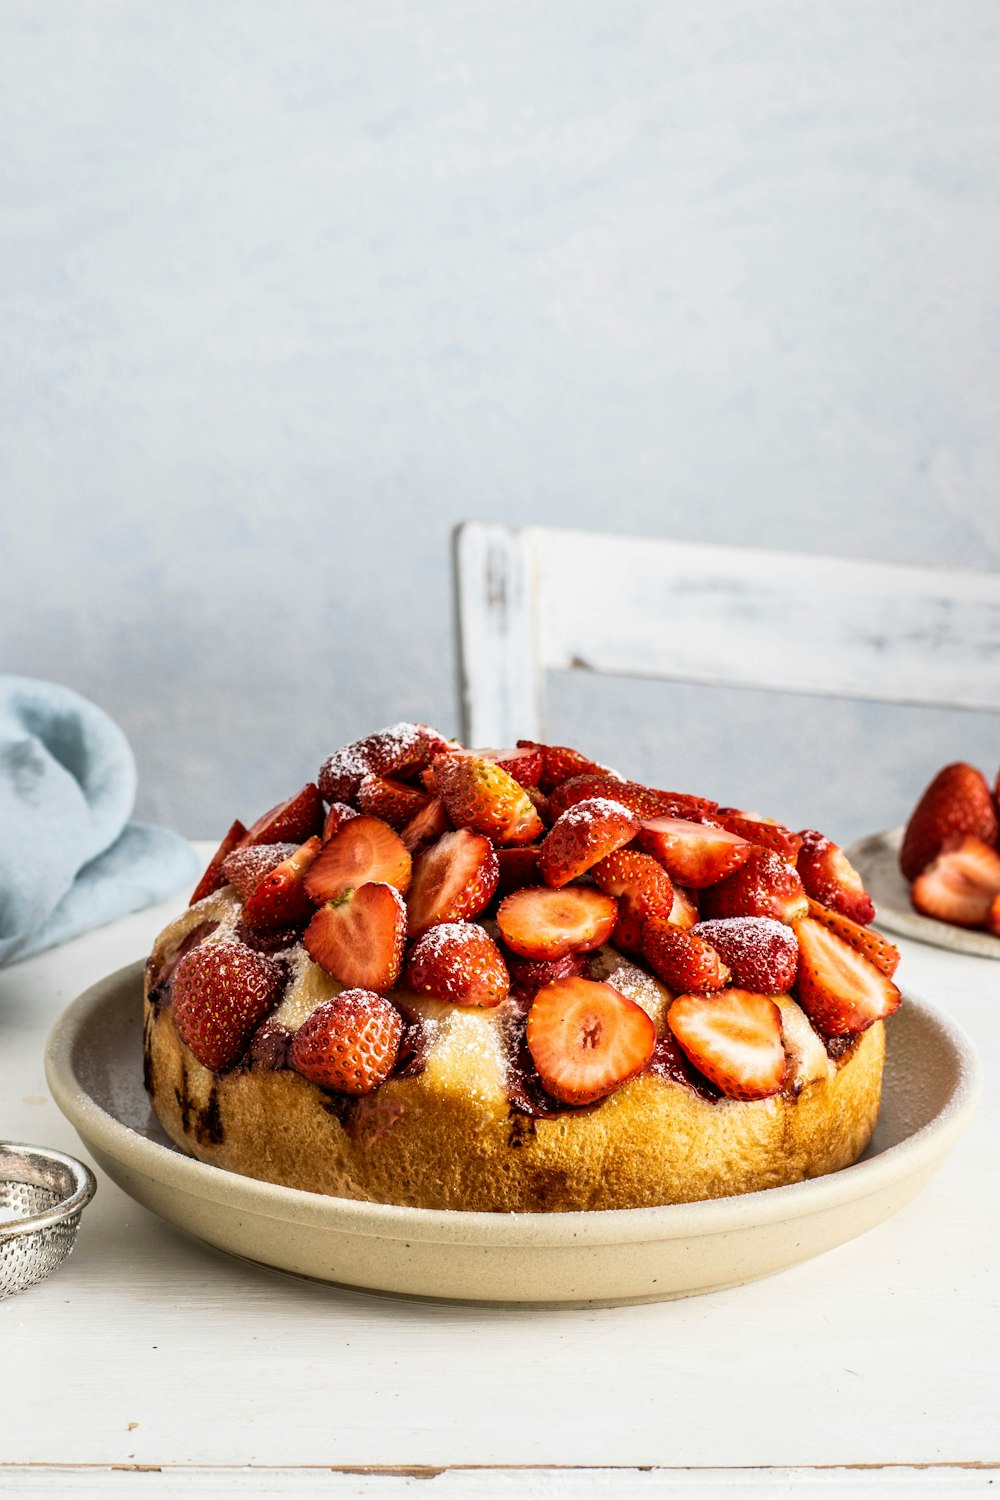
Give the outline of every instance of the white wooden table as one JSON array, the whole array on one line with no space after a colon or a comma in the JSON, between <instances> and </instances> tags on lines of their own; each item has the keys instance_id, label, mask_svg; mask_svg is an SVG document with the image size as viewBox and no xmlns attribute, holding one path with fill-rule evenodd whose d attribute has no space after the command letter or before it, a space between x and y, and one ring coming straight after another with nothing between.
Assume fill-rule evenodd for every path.
<instances>
[{"instance_id":1,"label":"white wooden table","mask_svg":"<svg viewBox=\"0 0 1000 1500\"><path fill-rule=\"evenodd\" d=\"M590 1311L495 1310L407 1302L313 1285L234 1261L178 1233L132 1202L102 1175L71 1260L48 1281L0 1304L0 1494L207 1495L235 1493L395 1497L580 1496L853 1495L1000 1494L1000 965L904 942L901 981L956 1014L982 1050L988 1088L981 1113L930 1187L896 1217L859 1240L771 1280L683 1302ZM80 1143L49 1097L43 1074L43 1041L64 1004L98 977L146 951L153 936L182 903L177 899L0 972L0 1137L58 1146L83 1156Z\"/></svg>"}]
</instances>

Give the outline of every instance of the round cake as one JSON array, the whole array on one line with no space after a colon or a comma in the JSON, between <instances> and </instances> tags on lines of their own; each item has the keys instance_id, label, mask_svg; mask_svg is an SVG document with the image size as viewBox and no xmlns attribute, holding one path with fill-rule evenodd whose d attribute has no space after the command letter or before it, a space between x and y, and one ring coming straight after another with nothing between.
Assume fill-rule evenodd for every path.
<instances>
[{"instance_id":1,"label":"round cake","mask_svg":"<svg viewBox=\"0 0 1000 1500\"><path fill-rule=\"evenodd\" d=\"M878 1114L885 1045L883 1021L898 1006L894 948L868 925L875 914L856 874L832 841L709 801L628 781L567 748L522 742L514 750L469 750L422 725L399 724L334 753L311 784L246 827L234 822L183 914L159 935L145 969L144 1078L155 1114L172 1141L198 1159L250 1177L326 1194L416 1207L506 1212L616 1209L682 1202L758 1190L841 1169L867 1146Z\"/></svg>"}]
</instances>

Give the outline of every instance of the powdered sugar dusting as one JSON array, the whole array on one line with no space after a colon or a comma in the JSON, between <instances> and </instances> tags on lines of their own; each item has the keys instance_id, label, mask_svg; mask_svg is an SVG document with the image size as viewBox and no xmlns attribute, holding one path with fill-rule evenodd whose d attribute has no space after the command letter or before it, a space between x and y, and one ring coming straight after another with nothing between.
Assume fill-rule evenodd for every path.
<instances>
[{"instance_id":1,"label":"powdered sugar dusting","mask_svg":"<svg viewBox=\"0 0 1000 1500\"><path fill-rule=\"evenodd\" d=\"M633 824L637 821L634 815L622 804L611 799L603 797L594 797L575 803L560 815L554 827L569 828L588 825L597 819L622 818Z\"/></svg>"}]
</instances>

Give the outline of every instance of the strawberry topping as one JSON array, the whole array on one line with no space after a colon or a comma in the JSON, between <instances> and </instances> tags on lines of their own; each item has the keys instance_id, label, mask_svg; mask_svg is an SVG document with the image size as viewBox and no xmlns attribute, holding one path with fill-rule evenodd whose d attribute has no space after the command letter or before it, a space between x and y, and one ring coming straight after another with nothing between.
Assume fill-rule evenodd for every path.
<instances>
[{"instance_id":1,"label":"strawberry topping","mask_svg":"<svg viewBox=\"0 0 1000 1500\"><path fill-rule=\"evenodd\" d=\"M709 920L697 924L691 931L709 942L730 970L733 984L742 989L767 994L784 993L789 991L795 979L798 965L798 945L794 934L788 926L771 918L748 916Z\"/></svg>"},{"instance_id":2,"label":"strawberry topping","mask_svg":"<svg viewBox=\"0 0 1000 1500\"><path fill-rule=\"evenodd\" d=\"M311 958L342 984L382 992L391 989L400 975L406 938L406 907L398 889L391 884L372 882L344 891L316 911L305 932L303 942Z\"/></svg>"},{"instance_id":3,"label":"strawberry topping","mask_svg":"<svg viewBox=\"0 0 1000 1500\"><path fill-rule=\"evenodd\" d=\"M521 746L510 749L485 748L473 750L474 755L493 761L525 788L536 787L542 771L543 761L542 751L539 747Z\"/></svg>"},{"instance_id":4,"label":"strawberry topping","mask_svg":"<svg viewBox=\"0 0 1000 1500\"><path fill-rule=\"evenodd\" d=\"M297 846L291 843L276 843L238 847L223 860L222 868L226 881L232 884L243 901L250 898L263 878L296 852Z\"/></svg>"},{"instance_id":5,"label":"strawberry topping","mask_svg":"<svg viewBox=\"0 0 1000 1500\"><path fill-rule=\"evenodd\" d=\"M800 951L796 996L816 1030L826 1037L853 1035L864 1030L875 1021L891 1015L900 1003L899 991L888 977L882 973L863 955L824 924L807 916L793 924Z\"/></svg>"},{"instance_id":6,"label":"strawberry topping","mask_svg":"<svg viewBox=\"0 0 1000 1500\"><path fill-rule=\"evenodd\" d=\"M320 838L314 835L261 878L244 903L243 921L254 929L296 927L306 924L313 913L313 904L305 887L304 878L321 850Z\"/></svg>"},{"instance_id":7,"label":"strawberry topping","mask_svg":"<svg viewBox=\"0 0 1000 1500\"><path fill-rule=\"evenodd\" d=\"M497 854L487 837L462 828L444 835L416 858L407 904L410 937L416 937L434 924L472 919L485 909L495 893L498 880Z\"/></svg>"},{"instance_id":8,"label":"strawberry topping","mask_svg":"<svg viewBox=\"0 0 1000 1500\"><path fill-rule=\"evenodd\" d=\"M231 939L198 945L184 956L173 974L172 1011L176 1030L198 1061L215 1072L231 1066L242 1053L253 1030L277 1001L282 987L282 968L274 959L256 952L237 941Z\"/></svg>"},{"instance_id":9,"label":"strawberry topping","mask_svg":"<svg viewBox=\"0 0 1000 1500\"><path fill-rule=\"evenodd\" d=\"M667 817L657 817L641 823L636 842L638 847L658 860L674 881L698 889L716 884L737 870L750 856L753 846L737 835L715 826Z\"/></svg>"},{"instance_id":10,"label":"strawberry topping","mask_svg":"<svg viewBox=\"0 0 1000 1500\"><path fill-rule=\"evenodd\" d=\"M807 896L863 925L871 921L875 914L874 904L864 888L861 878L839 847L816 830L803 830L800 835L801 844L796 861L796 867Z\"/></svg>"},{"instance_id":11,"label":"strawberry topping","mask_svg":"<svg viewBox=\"0 0 1000 1500\"><path fill-rule=\"evenodd\" d=\"M267 844L290 842L298 846L311 836L320 833L324 819L323 803L317 785L309 783L294 796L270 809L254 822L241 841L245 845Z\"/></svg>"},{"instance_id":12,"label":"strawberry topping","mask_svg":"<svg viewBox=\"0 0 1000 1500\"><path fill-rule=\"evenodd\" d=\"M426 800L426 805L416 812L400 831L400 839L413 857L446 832L450 831L451 825L440 798L433 797Z\"/></svg>"},{"instance_id":13,"label":"strawberry topping","mask_svg":"<svg viewBox=\"0 0 1000 1500\"><path fill-rule=\"evenodd\" d=\"M291 1067L316 1085L356 1096L370 1093L389 1077L398 1055L402 1033L402 1018L389 1001L380 994L360 988L353 988L319 1004L293 1037L288 1056Z\"/></svg>"},{"instance_id":14,"label":"strawberry topping","mask_svg":"<svg viewBox=\"0 0 1000 1500\"><path fill-rule=\"evenodd\" d=\"M583 1105L605 1097L644 1069L653 1055L656 1037L652 1020L642 1007L623 996L609 984L571 977L553 982L537 992L528 1015L526 1042L543 1086L553 1098L570 1105Z\"/></svg>"},{"instance_id":15,"label":"strawberry topping","mask_svg":"<svg viewBox=\"0 0 1000 1500\"><path fill-rule=\"evenodd\" d=\"M321 838L324 843L328 842L346 822L358 816L358 810L345 803L334 801L327 811L323 826Z\"/></svg>"},{"instance_id":16,"label":"strawberry topping","mask_svg":"<svg viewBox=\"0 0 1000 1500\"><path fill-rule=\"evenodd\" d=\"M725 1094L734 1099L749 1100L767 1097L780 1091L785 1081L787 1065L782 1039L781 1014L775 1002L765 996L734 987L709 995L681 995L673 1002L668 1013L668 1026L691 1062Z\"/></svg>"},{"instance_id":17,"label":"strawberry topping","mask_svg":"<svg viewBox=\"0 0 1000 1500\"><path fill-rule=\"evenodd\" d=\"M753 817L734 808L718 808L716 816L723 827L749 841L771 850L789 862L794 863L802 841L800 836L781 824L769 820Z\"/></svg>"},{"instance_id":18,"label":"strawberry topping","mask_svg":"<svg viewBox=\"0 0 1000 1500\"><path fill-rule=\"evenodd\" d=\"M504 941L515 954L531 959L553 960L568 954L591 951L607 941L613 931L617 915L617 905L614 899L590 887L567 886L557 890L544 887L527 888L516 891L502 900L497 913L497 922Z\"/></svg>"},{"instance_id":19,"label":"strawberry topping","mask_svg":"<svg viewBox=\"0 0 1000 1500\"><path fill-rule=\"evenodd\" d=\"M506 996L510 988L510 978L499 949L482 927L473 923L452 922L438 924L427 930L414 944L407 963L406 984L410 990L444 1001L471 1006L490 1007L498 1005Z\"/></svg>"},{"instance_id":20,"label":"strawberry topping","mask_svg":"<svg viewBox=\"0 0 1000 1500\"><path fill-rule=\"evenodd\" d=\"M381 820L365 815L361 815L344 823L333 837L324 845L306 875L305 886L312 900L318 904L341 895L344 891L372 882L386 883L405 893L409 886L412 869L411 856L397 833Z\"/></svg>"},{"instance_id":21,"label":"strawberry topping","mask_svg":"<svg viewBox=\"0 0 1000 1500\"><path fill-rule=\"evenodd\" d=\"M551 887L562 887L632 840L638 829L638 821L627 809L618 803L604 798L591 798L576 804L560 815L542 842L539 853L539 870L546 884Z\"/></svg>"},{"instance_id":22,"label":"strawberry topping","mask_svg":"<svg viewBox=\"0 0 1000 1500\"><path fill-rule=\"evenodd\" d=\"M436 788L443 801L449 817L455 825L486 836L498 844L530 844L543 832L543 824L524 788L495 762L471 754L457 755L444 754L434 758L433 767Z\"/></svg>"},{"instance_id":23,"label":"strawberry topping","mask_svg":"<svg viewBox=\"0 0 1000 1500\"><path fill-rule=\"evenodd\" d=\"M750 915L772 917L779 921L790 923L807 912L807 898L797 871L774 852L752 845L751 851L741 868L718 884L702 892L700 903L704 917L717 918Z\"/></svg>"},{"instance_id":24,"label":"strawberry topping","mask_svg":"<svg viewBox=\"0 0 1000 1500\"><path fill-rule=\"evenodd\" d=\"M423 810L431 800L428 794L395 779L381 776L374 772L369 772L361 780L357 794L358 805L362 813L381 819L395 829L400 829Z\"/></svg>"},{"instance_id":25,"label":"strawberry topping","mask_svg":"<svg viewBox=\"0 0 1000 1500\"><path fill-rule=\"evenodd\" d=\"M246 835L247 830L240 821L235 820L209 862L190 899L189 906L221 889L228 881L223 869L224 862L228 855L236 849Z\"/></svg>"},{"instance_id":26,"label":"strawberry topping","mask_svg":"<svg viewBox=\"0 0 1000 1500\"><path fill-rule=\"evenodd\" d=\"M614 945L627 952L637 953L641 950L643 923L647 917L655 915L667 920L673 920L674 889L669 876L655 859L632 848L618 849L591 868L591 877L601 890L617 899L618 911L613 937Z\"/></svg>"},{"instance_id":27,"label":"strawberry topping","mask_svg":"<svg viewBox=\"0 0 1000 1500\"><path fill-rule=\"evenodd\" d=\"M504 848L497 851L499 874L497 893L502 896L527 886L535 886L542 883L539 867L539 852L536 846Z\"/></svg>"},{"instance_id":28,"label":"strawberry topping","mask_svg":"<svg viewBox=\"0 0 1000 1500\"><path fill-rule=\"evenodd\" d=\"M643 925L642 952L652 970L668 988L676 992L718 990L728 982L731 973L717 950L693 929L684 930L657 916L651 916Z\"/></svg>"},{"instance_id":29,"label":"strawberry topping","mask_svg":"<svg viewBox=\"0 0 1000 1500\"><path fill-rule=\"evenodd\" d=\"M885 975L890 978L894 975L900 959L899 950L881 934L869 927L860 924L810 898L808 905L809 916L821 922L860 953Z\"/></svg>"}]
</instances>

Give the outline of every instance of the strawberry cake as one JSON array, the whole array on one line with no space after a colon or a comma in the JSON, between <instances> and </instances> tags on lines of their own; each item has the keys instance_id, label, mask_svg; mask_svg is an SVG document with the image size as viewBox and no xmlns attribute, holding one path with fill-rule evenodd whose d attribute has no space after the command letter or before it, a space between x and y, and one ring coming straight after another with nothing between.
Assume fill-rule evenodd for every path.
<instances>
[{"instance_id":1,"label":"strawberry cake","mask_svg":"<svg viewBox=\"0 0 1000 1500\"><path fill-rule=\"evenodd\" d=\"M145 970L144 1080L156 1115L173 1142L202 1161L266 1181L349 1198L437 1209L520 1211L611 1209L683 1202L751 1191L829 1172L853 1162L869 1142L879 1108L885 1042L883 1022L897 1007L896 950L869 926L874 910L857 874L831 840L707 800L627 781L569 748L521 741L514 750L468 749L421 724L400 724L336 751L311 783L249 826L234 822L195 890L189 909L159 936Z\"/></svg>"},{"instance_id":2,"label":"strawberry cake","mask_svg":"<svg viewBox=\"0 0 1000 1500\"><path fill-rule=\"evenodd\" d=\"M911 904L921 914L957 927L988 930L1000 937L1000 822L997 811L1000 800L1000 774L992 791L983 774L969 763L959 762L942 767L925 790L906 825L900 851L900 871L910 884Z\"/></svg>"}]
</instances>

